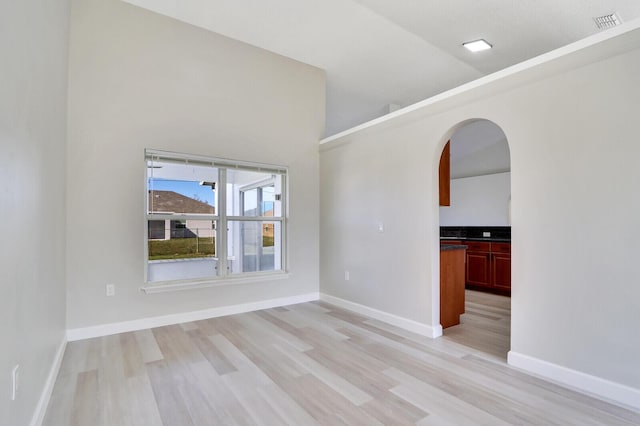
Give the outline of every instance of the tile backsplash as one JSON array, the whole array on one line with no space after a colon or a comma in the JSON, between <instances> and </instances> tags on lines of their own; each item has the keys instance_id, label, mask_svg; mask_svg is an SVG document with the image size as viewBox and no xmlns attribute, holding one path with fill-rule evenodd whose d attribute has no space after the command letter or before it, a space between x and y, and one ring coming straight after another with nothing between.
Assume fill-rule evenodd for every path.
<instances>
[{"instance_id":1,"label":"tile backsplash","mask_svg":"<svg viewBox=\"0 0 640 426\"><path fill-rule=\"evenodd\" d=\"M440 237L471 238L481 238L504 239L511 239L511 226L506 226L444 226L440 228Z\"/></svg>"}]
</instances>

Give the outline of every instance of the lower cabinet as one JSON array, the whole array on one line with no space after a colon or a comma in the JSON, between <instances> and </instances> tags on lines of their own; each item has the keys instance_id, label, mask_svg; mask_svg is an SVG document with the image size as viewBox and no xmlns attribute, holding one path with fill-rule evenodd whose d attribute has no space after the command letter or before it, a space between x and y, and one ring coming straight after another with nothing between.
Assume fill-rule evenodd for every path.
<instances>
[{"instance_id":1,"label":"lower cabinet","mask_svg":"<svg viewBox=\"0 0 640 426\"><path fill-rule=\"evenodd\" d=\"M466 282L469 284L486 287L491 286L490 271L490 260L491 256L489 252L468 252L467 255Z\"/></svg>"},{"instance_id":2,"label":"lower cabinet","mask_svg":"<svg viewBox=\"0 0 640 426\"><path fill-rule=\"evenodd\" d=\"M467 285L483 289L494 290L503 293L509 293L511 288L511 266L510 243L499 242L499 243L472 241L464 242L468 247L467 253L466 280Z\"/></svg>"},{"instance_id":3,"label":"lower cabinet","mask_svg":"<svg viewBox=\"0 0 640 426\"><path fill-rule=\"evenodd\" d=\"M440 322L443 328L446 328L460 323L460 315L464 313L465 309L465 248L440 250Z\"/></svg>"},{"instance_id":4,"label":"lower cabinet","mask_svg":"<svg viewBox=\"0 0 640 426\"><path fill-rule=\"evenodd\" d=\"M492 254L491 266L492 278L491 284L494 288L504 290L510 291L511 287L511 254Z\"/></svg>"}]
</instances>

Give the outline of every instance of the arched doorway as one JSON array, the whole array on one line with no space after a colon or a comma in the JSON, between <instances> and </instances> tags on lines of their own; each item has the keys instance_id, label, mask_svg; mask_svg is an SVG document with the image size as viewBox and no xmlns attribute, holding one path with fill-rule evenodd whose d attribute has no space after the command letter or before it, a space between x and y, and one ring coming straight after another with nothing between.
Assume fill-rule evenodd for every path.
<instances>
[{"instance_id":1,"label":"arched doorway","mask_svg":"<svg viewBox=\"0 0 640 426\"><path fill-rule=\"evenodd\" d=\"M501 128L490 120L478 119L457 124L443 151L449 153L449 160L445 154L441 161L449 161L449 185L440 185L441 204L439 217L441 244L442 248L458 245L467 247L464 257L464 312L460 317L459 323L447 327L442 320L444 338L496 357L506 360L510 345L511 305L510 301L511 283L511 218L510 214L511 182L510 152L507 139ZM442 292L441 307L446 305L450 292ZM441 269L441 280L451 271ZM442 194L442 190L448 190L450 194ZM441 175L441 180L448 177Z\"/></svg>"}]
</instances>

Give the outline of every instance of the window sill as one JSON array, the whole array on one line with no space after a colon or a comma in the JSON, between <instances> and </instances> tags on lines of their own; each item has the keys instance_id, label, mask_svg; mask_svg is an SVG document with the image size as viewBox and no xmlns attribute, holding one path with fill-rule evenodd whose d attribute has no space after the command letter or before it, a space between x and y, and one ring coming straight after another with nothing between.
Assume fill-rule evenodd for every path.
<instances>
[{"instance_id":1,"label":"window sill","mask_svg":"<svg viewBox=\"0 0 640 426\"><path fill-rule=\"evenodd\" d=\"M167 259L162 259L150 260L149 259L148 264L154 264L171 263L186 262L197 261L210 260L217 261L218 259L219 258L213 256L209 256L207 257L195 257L189 258Z\"/></svg>"},{"instance_id":2,"label":"window sill","mask_svg":"<svg viewBox=\"0 0 640 426\"><path fill-rule=\"evenodd\" d=\"M236 277L212 278L184 281L171 281L155 283L146 283L139 289L144 293L148 294L168 292L214 287L238 284L246 284L253 283L286 279L290 278L290 273L281 271L266 273L255 273L245 274Z\"/></svg>"}]
</instances>

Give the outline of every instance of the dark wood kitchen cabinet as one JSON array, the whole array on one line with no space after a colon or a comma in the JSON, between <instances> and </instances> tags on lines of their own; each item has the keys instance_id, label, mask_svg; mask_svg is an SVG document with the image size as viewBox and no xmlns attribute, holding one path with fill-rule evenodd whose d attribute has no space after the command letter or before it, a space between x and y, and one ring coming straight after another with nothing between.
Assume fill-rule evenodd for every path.
<instances>
[{"instance_id":1,"label":"dark wood kitchen cabinet","mask_svg":"<svg viewBox=\"0 0 640 426\"><path fill-rule=\"evenodd\" d=\"M511 244L504 242L478 242L470 241L464 243L468 245L467 257L466 280L467 285L471 288L484 289L503 294L510 294L511 284Z\"/></svg>"},{"instance_id":2,"label":"dark wood kitchen cabinet","mask_svg":"<svg viewBox=\"0 0 640 426\"><path fill-rule=\"evenodd\" d=\"M448 141L443 150L441 156L439 166L439 206L450 206L450 142Z\"/></svg>"},{"instance_id":3,"label":"dark wood kitchen cabinet","mask_svg":"<svg viewBox=\"0 0 640 426\"><path fill-rule=\"evenodd\" d=\"M467 257L466 278L467 284L483 287L490 287L491 285L490 267L491 255L491 243L487 242L482 242L468 241Z\"/></svg>"},{"instance_id":4,"label":"dark wood kitchen cabinet","mask_svg":"<svg viewBox=\"0 0 640 426\"><path fill-rule=\"evenodd\" d=\"M503 290L510 291L511 287L511 254L492 253L491 263L492 281L491 283L493 288Z\"/></svg>"},{"instance_id":5,"label":"dark wood kitchen cabinet","mask_svg":"<svg viewBox=\"0 0 640 426\"><path fill-rule=\"evenodd\" d=\"M495 289L510 292L511 288L511 244L502 242L500 243L494 241L491 245L491 286Z\"/></svg>"},{"instance_id":6,"label":"dark wood kitchen cabinet","mask_svg":"<svg viewBox=\"0 0 640 426\"><path fill-rule=\"evenodd\" d=\"M440 322L443 328L446 328L460 323L460 315L464 313L465 309L465 248L457 244L448 244L444 246L441 243L440 260Z\"/></svg>"}]
</instances>

